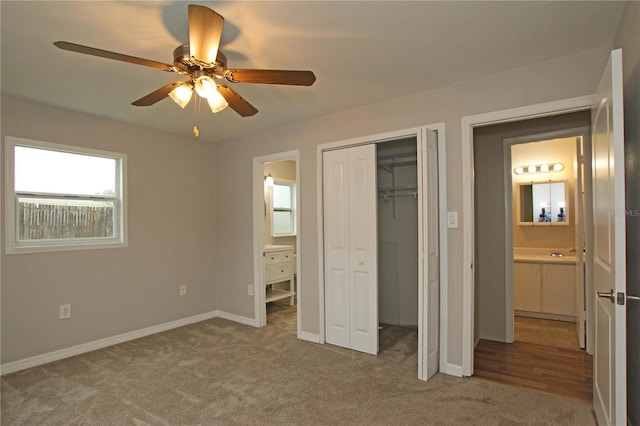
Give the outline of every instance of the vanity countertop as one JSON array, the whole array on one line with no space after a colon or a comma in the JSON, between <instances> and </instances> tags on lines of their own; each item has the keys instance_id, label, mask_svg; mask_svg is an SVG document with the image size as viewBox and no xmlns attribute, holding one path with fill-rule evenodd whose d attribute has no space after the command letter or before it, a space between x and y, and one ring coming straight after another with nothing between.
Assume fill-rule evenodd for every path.
<instances>
[{"instance_id":1,"label":"vanity countertop","mask_svg":"<svg viewBox=\"0 0 640 426\"><path fill-rule=\"evenodd\" d=\"M538 263L570 264L575 264L577 260L576 253L571 253L568 248L559 250L557 249L535 248L514 248L514 254L513 259L515 262ZM562 254L555 256L551 253L557 253Z\"/></svg>"}]
</instances>

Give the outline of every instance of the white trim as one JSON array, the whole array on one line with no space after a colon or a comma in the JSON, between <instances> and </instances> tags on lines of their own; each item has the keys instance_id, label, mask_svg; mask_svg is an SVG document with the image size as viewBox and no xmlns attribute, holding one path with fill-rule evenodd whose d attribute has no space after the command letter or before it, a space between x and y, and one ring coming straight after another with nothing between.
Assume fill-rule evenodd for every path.
<instances>
[{"instance_id":1,"label":"white trim","mask_svg":"<svg viewBox=\"0 0 640 426\"><path fill-rule=\"evenodd\" d=\"M441 122L419 127L349 139L317 145L317 165L316 169L317 197L318 264L319 310L319 343L325 343L325 325L324 264L324 238L323 215L323 151L338 149L347 147L395 140L414 136L419 142L424 129L436 131L438 135L439 194L440 238L440 325L439 330L440 372L461 376L454 368L454 373L448 373L449 368L443 367L447 358L448 332L448 237L446 219L447 204L446 181L446 149L445 124ZM420 366L424 360L418 360Z\"/></svg>"},{"instance_id":2,"label":"white trim","mask_svg":"<svg viewBox=\"0 0 640 426\"><path fill-rule=\"evenodd\" d=\"M259 327L258 323L254 318L246 317L218 310L214 312L214 317L220 318L253 327Z\"/></svg>"},{"instance_id":3,"label":"white trim","mask_svg":"<svg viewBox=\"0 0 640 426\"><path fill-rule=\"evenodd\" d=\"M129 332L58 350L3 364L0 367L0 376L55 361L89 352L162 332L218 317L234 320L231 317L242 319L243 317L227 314L217 311L212 311L205 313Z\"/></svg>"},{"instance_id":4,"label":"white trim","mask_svg":"<svg viewBox=\"0 0 640 426\"><path fill-rule=\"evenodd\" d=\"M457 377L464 377L463 371L463 367L459 365L451 364L444 364L444 368L441 364L441 367L440 372L446 374L451 375Z\"/></svg>"},{"instance_id":5,"label":"white trim","mask_svg":"<svg viewBox=\"0 0 640 426\"><path fill-rule=\"evenodd\" d=\"M263 255L265 243L264 238L265 233L264 220L264 165L273 162L292 160L296 162L296 178L295 182L296 190L295 205L296 239L296 277L295 281L297 328L298 339L302 334L301 308L302 302L302 295L300 290L303 279L301 264L301 242L302 238L301 221L301 203L300 160L300 150L295 150L259 156L253 158L253 246L254 260L253 264L254 272L254 322L256 327L266 326L266 309L265 294L263 290Z\"/></svg>"},{"instance_id":6,"label":"white trim","mask_svg":"<svg viewBox=\"0 0 640 426\"><path fill-rule=\"evenodd\" d=\"M298 334L298 338L302 340L310 342L319 344L321 343L319 335L307 332L299 332Z\"/></svg>"},{"instance_id":7,"label":"white trim","mask_svg":"<svg viewBox=\"0 0 640 426\"><path fill-rule=\"evenodd\" d=\"M473 189L474 183L473 172L473 128L477 126L516 121L560 114L589 108L593 103L594 95L579 97L515 108L476 115L461 117L462 145L463 210L465 214L463 218L463 298L462 313L463 317L462 342L462 368L464 376L471 376L473 372L474 310L474 276L473 272L474 250L474 196Z\"/></svg>"}]
</instances>

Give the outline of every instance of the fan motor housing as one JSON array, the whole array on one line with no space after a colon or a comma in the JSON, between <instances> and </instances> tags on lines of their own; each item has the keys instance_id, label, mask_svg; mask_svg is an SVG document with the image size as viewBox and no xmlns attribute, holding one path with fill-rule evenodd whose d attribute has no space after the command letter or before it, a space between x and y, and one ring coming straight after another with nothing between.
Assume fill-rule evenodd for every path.
<instances>
[{"instance_id":1,"label":"fan motor housing","mask_svg":"<svg viewBox=\"0 0 640 426\"><path fill-rule=\"evenodd\" d=\"M196 58L190 56L190 48L189 44L183 44L175 49L173 53L174 59L174 65L181 73L189 75L197 70L203 71L207 74L212 74L222 76L226 70L227 60L226 56L219 50L218 50L215 63L209 63L201 61Z\"/></svg>"}]
</instances>

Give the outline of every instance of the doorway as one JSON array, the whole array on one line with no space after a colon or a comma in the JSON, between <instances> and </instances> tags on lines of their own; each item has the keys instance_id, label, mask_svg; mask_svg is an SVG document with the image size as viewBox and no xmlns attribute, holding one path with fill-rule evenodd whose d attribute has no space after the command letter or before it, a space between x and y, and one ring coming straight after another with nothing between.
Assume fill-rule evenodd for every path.
<instances>
[{"instance_id":1,"label":"doorway","mask_svg":"<svg viewBox=\"0 0 640 426\"><path fill-rule=\"evenodd\" d=\"M302 280L299 257L302 236L300 230L300 184L299 151L295 150L253 158L253 194L254 226L253 230L254 250L254 284L249 286L248 292L254 299L254 315L256 327L272 325L294 332L300 337L301 333L301 296L300 291Z\"/></svg>"},{"instance_id":2,"label":"doorway","mask_svg":"<svg viewBox=\"0 0 640 426\"><path fill-rule=\"evenodd\" d=\"M507 190L505 203L506 215L513 218L512 224L507 223L506 252L512 254L513 261L506 264L506 280L512 284L514 324L507 327L514 330L514 340L579 350L585 348L587 339L585 286L587 273L584 254L587 249L587 237L591 222L590 201L590 127L505 139L505 174Z\"/></svg>"},{"instance_id":3,"label":"doorway","mask_svg":"<svg viewBox=\"0 0 640 426\"><path fill-rule=\"evenodd\" d=\"M562 380L574 381L571 386L576 392L573 397L587 401L591 400L592 358L579 348L579 337L585 319L582 253L585 247L583 214L582 181L577 174L584 162L577 153L581 140L590 138L590 111L579 111L555 116L494 125L474 129L474 158L476 214L475 234L476 256L474 263L476 307L475 324L475 375L509 383L514 379L536 388L561 389ZM536 378L531 373L532 359L544 359L545 363L537 368L549 368L544 378ZM510 371L507 376L495 370L488 353L498 353L504 356L501 369ZM553 340L563 341L569 332L576 344L571 348L553 346ZM478 208L482 206L502 206L502 211ZM573 362L563 363L565 359L573 357ZM528 364L520 365L523 359L529 360ZM517 352L518 356L508 356L512 352Z\"/></svg>"}]
</instances>

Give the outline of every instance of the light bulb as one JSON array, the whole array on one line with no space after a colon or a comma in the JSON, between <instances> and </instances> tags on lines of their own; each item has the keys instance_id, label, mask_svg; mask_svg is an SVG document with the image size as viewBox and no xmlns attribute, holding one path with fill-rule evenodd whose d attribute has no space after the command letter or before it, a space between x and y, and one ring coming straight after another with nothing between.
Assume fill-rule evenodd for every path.
<instances>
[{"instance_id":1,"label":"light bulb","mask_svg":"<svg viewBox=\"0 0 640 426\"><path fill-rule=\"evenodd\" d=\"M181 108L185 108L185 107L189 102L192 96L193 89L192 89L191 85L187 84L181 84L172 90L169 94L172 100L178 104Z\"/></svg>"},{"instance_id":2,"label":"light bulb","mask_svg":"<svg viewBox=\"0 0 640 426\"><path fill-rule=\"evenodd\" d=\"M516 167L514 171L517 174L523 174L524 172L524 171L523 167L519 166L520 167Z\"/></svg>"},{"instance_id":3,"label":"light bulb","mask_svg":"<svg viewBox=\"0 0 640 426\"><path fill-rule=\"evenodd\" d=\"M543 172L548 172L549 170L549 165L547 164L542 164L540 167L540 171Z\"/></svg>"},{"instance_id":4,"label":"light bulb","mask_svg":"<svg viewBox=\"0 0 640 426\"><path fill-rule=\"evenodd\" d=\"M555 163L557 164L554 164L553 169L555 171L559 171L563 170L564 167L563 164L559 163Z\"/></svg>"},{"instance_id":5,"label":"light bulb","mask_svg":"<svg viewBox=\"0 0 640 426\"><path fill-rule=\"evenodd\" d=\"M228 103L224 97L215 89L209 94L207 101L212 112L215 113L220 112L228 106Z\"/></svg>"},{"instance_id":6,"label":"light bulb","mask_svg":"<svg viewBox=\"0 0 640 426\"><path fill-rule=\"evenodd\" d=\"M206 75L202 75L197 78L195 82L195 89L198 95L203 98L207 98L217 91L216 86L214 79Z\"/></svg>"},{"instance_id":7,"label":"light bulb","mask_svg":"<svg viewBox=\"0 0 640 426\"><path fill-rule=\"evenodd\" d=\"M535 173L536 171L536 166L534 165L530 165L528 168L528 172L531 173Z\"/></svg>"}]
</instances>

